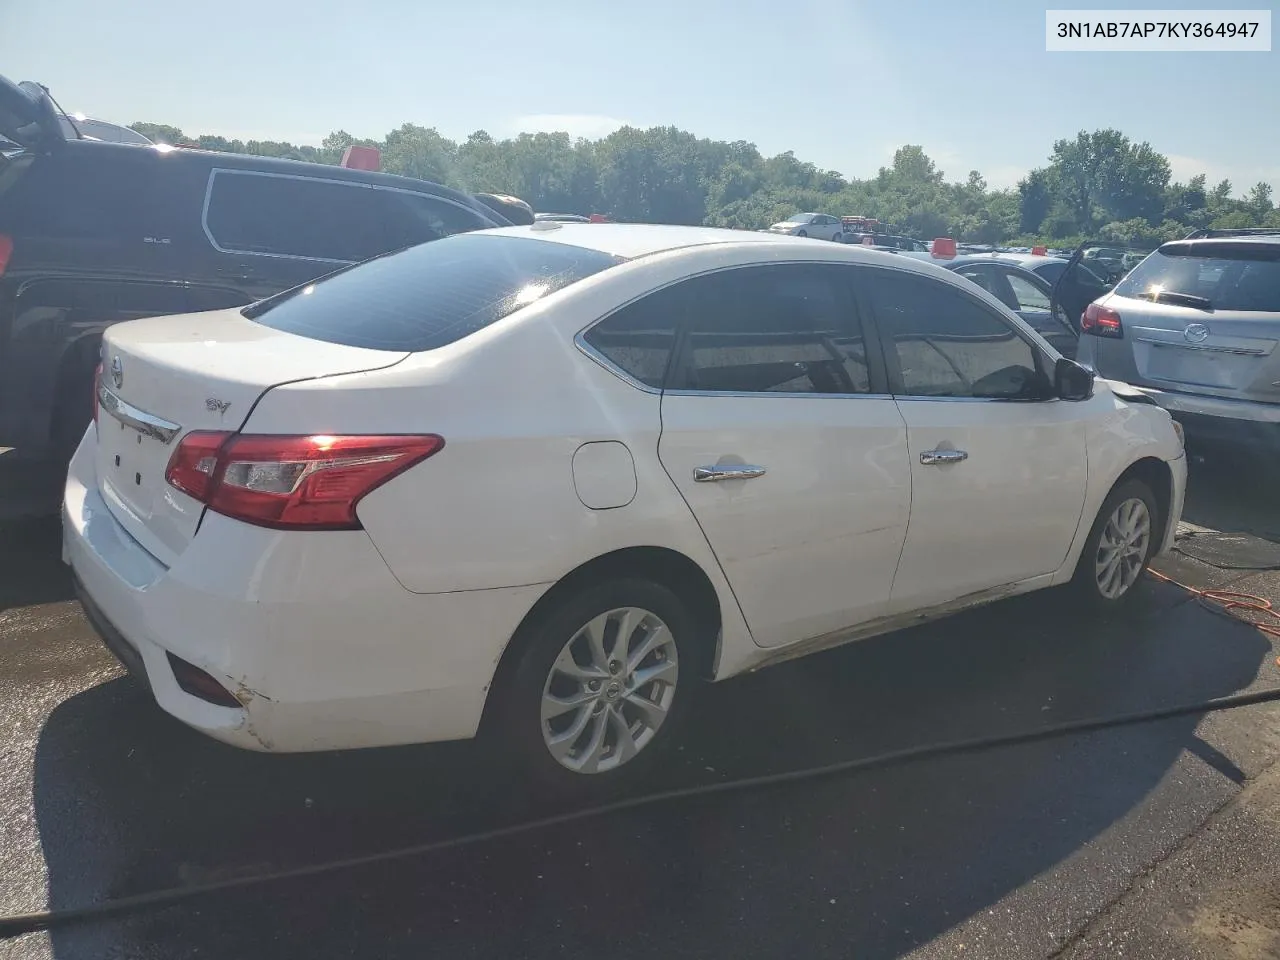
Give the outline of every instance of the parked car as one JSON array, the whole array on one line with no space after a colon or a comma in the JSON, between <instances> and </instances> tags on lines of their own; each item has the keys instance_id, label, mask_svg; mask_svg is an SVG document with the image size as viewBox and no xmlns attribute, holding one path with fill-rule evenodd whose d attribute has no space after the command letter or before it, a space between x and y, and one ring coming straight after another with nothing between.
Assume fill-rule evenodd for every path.
<instances>
[{"instance_id":1,"label":"parked car","mask_svg":"<svg viewBox=\"0 0 1280 960\"><path fill-rule=\"evenodd\" d=\"M531 206L525 201L513 196L488 193L477 193L474 198L485 206L493 210L512 225L525 225L532 224L536 218Z\"/></svg>"},{"instance_id":2,"label":"parked car","mask_svg":"<svg viewBox=\"0 0 1280 960\"><path fill-rule=\"evenodd\" d=\"M766 232L803 237L811 237L839 242L844 234L844 229L840 218L818 213L801 213L782 221L772 224Z\"/></svg>"},{"instance_id":3,"label":"parked car","mask_svg":"<svg viewBox=\"0 0 1280 960\"><path fill-rule=\"evenodd\" d=\"M46 92L36 84L15 85L0 77L0 133L17 147L0 152L0 447L16 448L5 456L35 462L66 461L92 416L92 377L104 328L131 318L242 305L304 283L356 261L452 233L508 223L503 217L466 195L432 183L334 166L161 146L146 147L66 137Z\"/></svg>"},{"instance_id":4,"label":"parked car","mask_svg":"<svg viewBox=\"0 0 1280 960\"><path fill-rule=\"evenodd\" d=\"M153 144L151 139L127 127L77 114L73 116L59 115L58 120L64 138L69 139L83 138L116 143L126 143L145 146Z\"/></svg>"},{"instance_id":5,"label":"parked car","mask_svg":"<svg viewBox=\"0 0 1280 960\"><path fill-rule=\"evenodd\" d=\"M1078 334L1061 313L1055 313L1052 307L1053 286L1030 270L1017 265L1011 257L975 256L936 261L941 265L978 284L1015 312L1065 357L1075 358L1077 350Z\"/></svg>"},{"instance_id":6,"label":"parked car","mask_svg":"<svg viewBox=\"0 0 1280 960\"><path fill-rule=\"evenodd\" d=\"M548 213L536 213L534 216L535 221L546 221L572 223L587 223L592 222L588 216L572 214Z\"/></svg>"},{"instance_id":7,"label":"parked car","mask_svg":"<svg viewBox=\"0 0 1280 960\"><path fill-rule=\"evenodd\" d=\"M1189 436L1198 441L1241 445L1273 454L1280 450L1280 262L1280 231L1218 231L1164 244L1088 305L1083 314L1079 358L1102 376L1126 381L1143 391L1183 423ZM1075 263L1065 281L1075 278Z\"/></svg>"},{"instance_id":8,"label":"parked car","mask_svg":"<svg viewBox=\"0 0 1280 960\"><path fill-rule=\"evenodd\" d=\"M214 737L251 750L300 751L490 736L526 774L572 791L638 777L673 741L701 680L719 678L1038 587L1069 583L1085 604L1108 610L1128 602L1147 561L1171 544L1186 485L1181 441L1167 413L1138 396L1134 403L1053 349L1016 315L954 273L898 255L729 230L645 225L542 224L457 235L373 260L247 308L118 324L104 331L98 415L69 464L63 545L90 620L170 714Z\"/></svg>"}]
</instances>

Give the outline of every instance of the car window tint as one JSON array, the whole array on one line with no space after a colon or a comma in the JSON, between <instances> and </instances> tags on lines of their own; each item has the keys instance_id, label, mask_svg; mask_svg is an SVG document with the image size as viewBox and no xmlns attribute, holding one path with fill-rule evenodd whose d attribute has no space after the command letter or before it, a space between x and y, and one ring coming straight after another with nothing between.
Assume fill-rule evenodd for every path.
<instances>
[{"instance_id":1,"label":"car window tint","mask_svg":"<svg viewBox=\"0 0 1280 960\"><path fill-rule=\"evenodd\" d=\"M108 240L139 244L144 237L167 233L163 225L169 220L170 196L160 188L164 175L151 152L103 148L100 156L73 156L69 150L40 159L29 167L18 182L0 196L0 230L19 236L65 239L84 242Z\"/></svg>"},{"instance_id":2,"label":"car window tint","mask_svg":"<svg viewBox=\"0 0 1280 960\"><path fill-rule=\"evenodd\" d=\"M333 273L311 284L245 308L244 315L268 327L327 342L394 351L424 351L452 343L557 290L622 261L599 251L554 242L488 234L462 234L422 244Z\"/></svg>"},{"instance_id":3,"label":"car window tint","mask_svg":"<svg viewBox=\"0 0 1280 960\"><path fill-rule=\"evenodd\" d=\"M844 394L870 392L866 351L846 278L846 268L799 264L780 264L723 271L686 282L695 298L688 321L687 354L680 384L687 389L719 392Z\"/></svg>"},{"instance_id":4,"label":"car window tint","mask_svg":"<svg viewBox=\"0 0 1280 960\"><path fill-rule=\"evenodd\" d=\"M382 212L387 249L396 249L468 231L493 226L480 213L439 198L396 190L375 190L378 207Z\"/></svg>"},{"instance_id":5,"label":"car window tint","mask_svg":"<svg viewBox=\"0 0 1280 960\"><path fill-rule=\"evenodd\" d=\"M388 250L374 192L364 184L221 170L214 172L205 222L217 245L227 252L291 256L339 261L360 261Z\"/></svg>"},{"instance_id":6,"label":"car window tint","mask_svg":"<svg viewBox=\"0 0 1280 960\"><path fill-rule=\"evenodd\" d=\"M1009 271L1006 276L1018 304L1017 310L1027 312L1033 311L1049 313L1050 309L1050 295L1024 276Z\"/></svg>"},{"instance_id":7,"label":"car window tint","mask_svg":"<svg viewBox=\"0 0 1280 960\"><path fill-rule=\"evenodd\" d=\"M1170 294L1182 294L1206 299L1215 311L1280 312L1280 245L1269 243L1199 243L1184 241L1166 245L1132 270L1114 290L1124 297L1149 298Z\"/></svg>"},{"instance_id":8,"label":"car window tint","mask_svg":"<svg viewBox=\"0 0 1280 960\"><path fill-rule=\"evenodd\" d=\"M590 329L584 337L588 344L623 371L647 386L659 388L663 385L678 325L690 303L690 290L686 284L677 284L648 295L616 312Z\"/></svg>"},{"instance_id":9,"label":"car window tint","mask_svg":"<svg viewBox=\"0 0 1280 960\"><path fill-rule=\"evenodd\" d=\"M1043 394L1044 381L1033 348L1004 319L946 283L898 271L876 270L869 289L882 336L896 356L901 376L901 393L906 396L1029 399Z\"/></svg>"}]
</instances>

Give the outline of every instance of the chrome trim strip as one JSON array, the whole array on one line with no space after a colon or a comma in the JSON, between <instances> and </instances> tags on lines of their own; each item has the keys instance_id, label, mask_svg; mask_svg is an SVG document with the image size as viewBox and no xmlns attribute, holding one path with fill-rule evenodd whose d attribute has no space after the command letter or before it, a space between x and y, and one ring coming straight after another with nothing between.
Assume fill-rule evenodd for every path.
<instances>
[{"instance_id":1,"label":"chrome trim strip","mask_svg":"<svg viewBox=\"0 0 1280 960\"><path fill-rule=\"evenodd\" d=\"M143 435L159 440L164 444L168 445L181 429L180 425L152 415L124 401L108 389L104 384L100 384L98 395L100 407L123 425L133 428Z\"/></svg>"},{"instance_id":2,"label":"chrome trim strip","mask_svg":"<svg viewBox=\"0 0 1280 960\"><path fill-rule=\"evenodd\" d=\"M1154 345L1180 349L1205 351L1246 356L1267 356L1269 351L1259 348L1232 347L1200 344L1183 341L1162 340L1153 338L1135 337L1135 341Z\"/></svg>"}]
</instances>

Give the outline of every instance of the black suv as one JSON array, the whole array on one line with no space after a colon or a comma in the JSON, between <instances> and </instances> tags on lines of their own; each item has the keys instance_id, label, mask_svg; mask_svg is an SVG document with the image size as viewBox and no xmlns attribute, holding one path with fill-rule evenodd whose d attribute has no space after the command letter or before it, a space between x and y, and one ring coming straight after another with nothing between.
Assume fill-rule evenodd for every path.
<instances>
[{"instance_id":1,"label":"black suv","mask_svg":"<svg viewBox=\"0 0 1280 960\"><path fill-rule=\"evenodd\" d=\"M33 83L14 84L0 77L0 398L0 445L22 461L66 462L92 417L92 383L104 327L127 319L241 306L382 253L463 231L509 224L507 217L469 196L434 183L327 165L160 146L141 146L66 138L46 90Z\"/></svg>"}]
</instances>

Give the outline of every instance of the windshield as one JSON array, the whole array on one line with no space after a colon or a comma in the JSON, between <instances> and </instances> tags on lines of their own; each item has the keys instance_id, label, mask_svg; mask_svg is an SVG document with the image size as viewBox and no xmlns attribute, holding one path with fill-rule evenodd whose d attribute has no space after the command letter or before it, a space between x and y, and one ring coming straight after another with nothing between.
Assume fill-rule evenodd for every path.
<instances>
[{"instance_id":1,"label":"windshield","mask_svg":"<svg viewBox=\"0 0 1280 960\"><path fill-rule=\"evenodd\" d=\"M1115 289L1116 294L1127 297L1160 300L1208 309L1253 312L1280 312L1280 243L1260 243L1252 248L1239 244L1224 245L1221 255L1211 252L1214 244L1169 244L1149 257L1127 275ZM1210 255L1196 255L1205 250Z\"/></svg>"},{"instance_id":2,"label":"windshield","mask_svg":"<svg viewBox=\"0 0 1280 960\"><path fill-rule=\"evenodd\" d=\"M812 214L798 214L789 218L783 222L796 223L809 223L812 219L814 215Z\"/></svg>"},{"instance_id":3,"label":"windshield","mask_svg":"<svg viewBox=\"0 0 1280 960\"><path fill-rule=\"evenodd\" d=\"M618 263L622 259L598 251L546 241L512 237L460 234L383 256L340 271L274 299L245 307L243 315L271 328L329 342L380 350L424 351L452 343L553 292Z\"/></svg>"}]
</instances>

